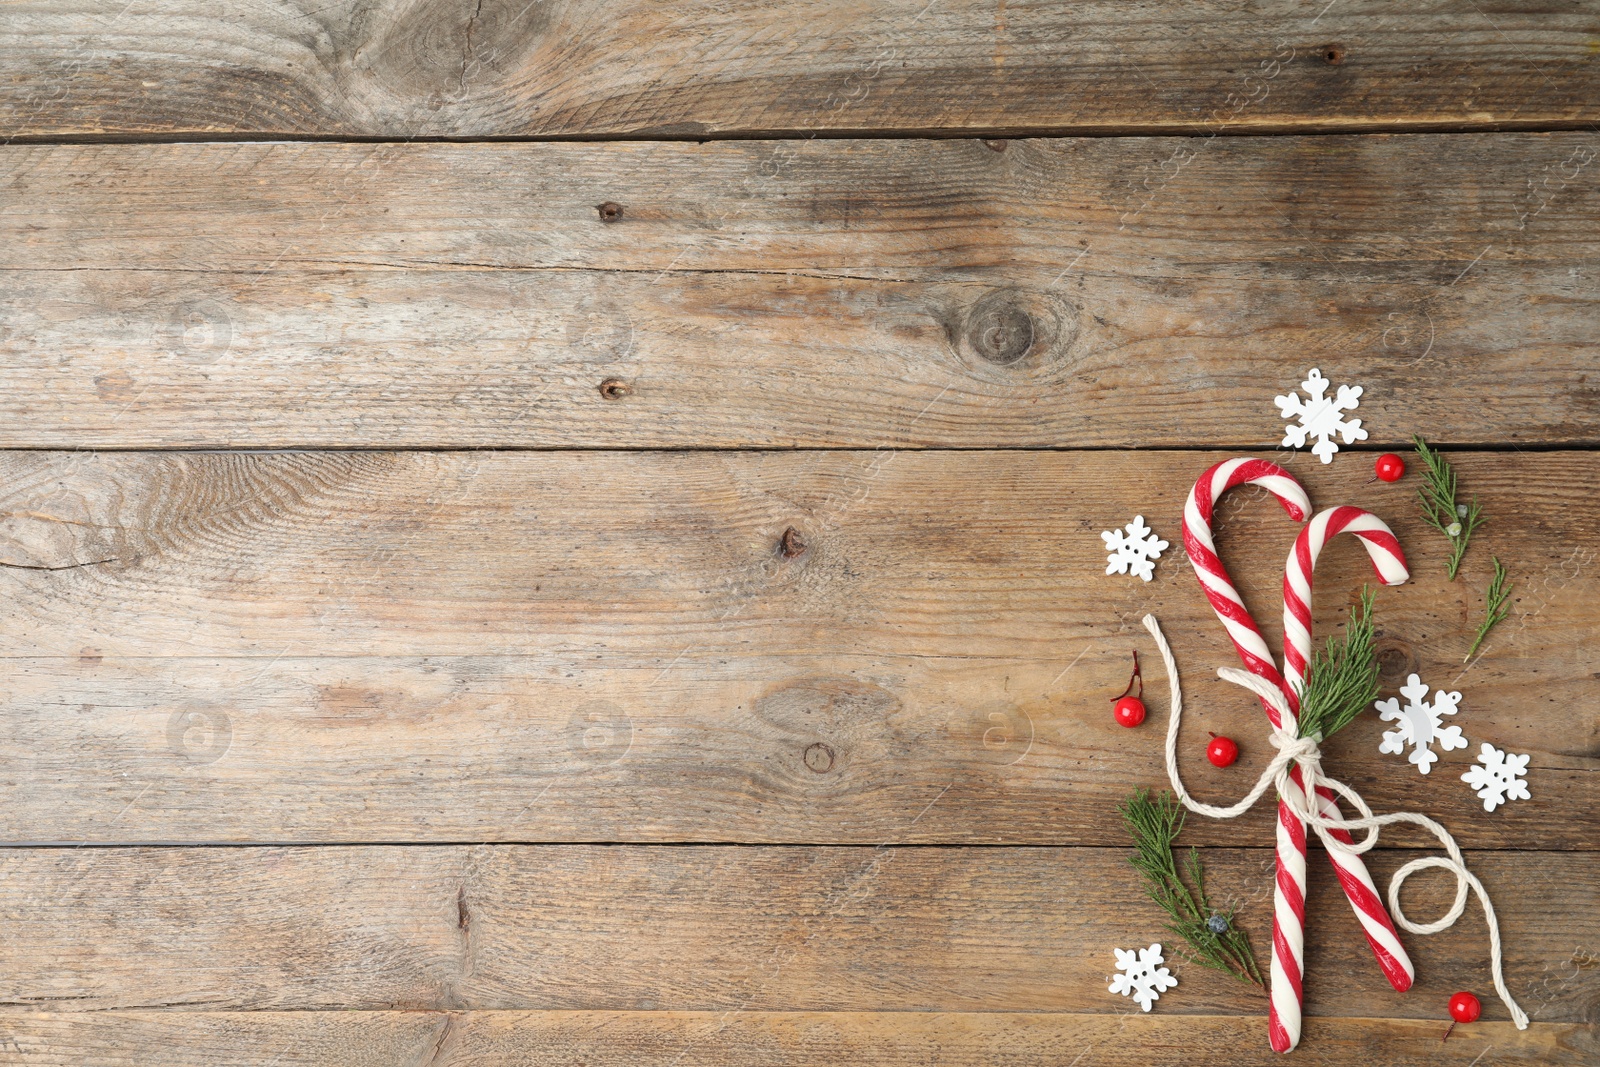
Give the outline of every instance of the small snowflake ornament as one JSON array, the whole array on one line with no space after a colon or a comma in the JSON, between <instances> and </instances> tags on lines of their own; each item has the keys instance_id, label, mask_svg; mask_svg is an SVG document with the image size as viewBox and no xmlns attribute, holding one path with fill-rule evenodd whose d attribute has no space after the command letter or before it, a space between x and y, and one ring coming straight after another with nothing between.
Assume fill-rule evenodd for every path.
<instances>
[{"instance_id":1,"label":"small snowflake ornament","mask_svg":"<svg viewBox=\"0 0 1600 1067\"><path fill-rule=\"evenodd\" d=\"M1522 778L1528 766L1529 755L1509 754L1487 743L1483 743L1477 760L1484 766L1472 766L1461 778L1476 790L1476 795L1483 800L1486 812L1492 812L1508 799L1531 799L1526 782Z\"/></svg>"},{"instance_id":2,"label":"small snowflake ornament","mask_svg":"<svg viewBox=\"0 0 1600 1067\"><path fill-rule=\"evenodd\" d=\"M1127 524L1123 530L1103 531L1101 535L1109 551L1106 574L1133 574L1147 582L1152 580L1154 566L1163 551L1169 547L1168 542L1157 538L1145 524L1142 515L1137 515L1132 523Z\"/></svg>"},{"instance_id":3,"label":"small snowflake ornament","mask_svg":"<svg viewBox=\"0 0 1600 1067\"><path fill-rule=\"evenodd\" d=\"M1325 396L1330 384L1317 368L1312 368L1302 386L1308 396L1303 400L1296 391L1274 398L1284 420L1297 419L1297 424L1287 425L1282 443L1284 447L1303 448L1310 437L1318 439L1311 450L1326 465L1339 449L1332 439L1338 434L1347 445L1367 438L1367 431L1362 428L1360 419L1345 420L1342 415L1357 408L1363 389L1359 386L1340 386L1332 400Z\"/></svg>"},{"instance_id":4,"label":"small snowflake ornament","mask_svg":"<svg viewBox=\"0 0 1600 1067\"><path fill-rule=\"evenodd\" d=\"M1131 995L1145 1012L1149 1012L1153 1001L1159 998L1160 993L1176 986L1177 980L1163 964L1162 948L1161 944L1152 944L1148 949L1130 950L1114 949L1119 974L1114 977L1109 987L1109 992Z\"/></svg>"},{"instance_id":5,"label":"small snowflake ornament","mask_svg":"<svg viewBox=\"0 0 1600 1067\"><path fill-rule=\"evenodd\" d=\"M1377 701L1374 705L1383 721L1397 721L1396 730L1385 732L1379 748L1380 753L1400 754L1409 742L1413 747L1408 760L1426 775L1438 757L1430 748L1435 742L1442 751L1466 748L1467 744L1459 726L1441 727L1442 715L1455 715L1463 695L1458 692L1437 691L1433 703L1427 703L1428 688L1415 673L1399 691L1408 701L1403 708L1395 698Z\"/></svg>"}]
</instances>

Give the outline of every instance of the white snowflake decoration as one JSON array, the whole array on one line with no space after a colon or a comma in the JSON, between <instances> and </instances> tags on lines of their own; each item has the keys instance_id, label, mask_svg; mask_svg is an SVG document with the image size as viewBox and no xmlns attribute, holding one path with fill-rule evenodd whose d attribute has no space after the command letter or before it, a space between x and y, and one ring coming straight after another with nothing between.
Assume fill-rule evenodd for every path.
<instances>
[{"instance_id":1,"label":"white snowflake decoration","mask_svg":"<svg viewBox=\"0 0 1600 1067\"><path fill-rule=\"evenodd\" d=\"M1478 797L1484 801L1484 807L1487 812L1492 812L1501 804L1510 799L1531 799L1526 782L1522 778L1528 766L1529 755L1509 754L1487 743L1483 743L1477 760L1484 766L1472 766L1461 778L1474 788Z\"/></svg>"},{"instance_id":2,"label":"white snowflake decoration","mask_svg":"<svg viewBox=\"0 0 1600 1067\"><path fill-rule=\"evenodd\" d=\"M1408 760L1426 775L1439 756L1429 747L1435 743L1444 751L1466 748L1467 744L1459 726L1441 727L1442 715L1455 715L1463 695L1459 692L1437 691L1432 704L1427 703L1428 688L1416 674L1410 674L1407 685L1400 687L1400 692L1408 701L1403 708L1395 697L1374 703L1382 721L1397 721L1396 730L1384 732L1380 753L1400 754L1409 742L1413 748Z\"/></svg>"},{"instance_id":3,"label":"white snowflake decoration","mask_svg":"<svg viewBox=\"0 0 1600 1067\"><path fill-rule=\"evenodd\" d=\"M1360 419L1345 420L1342 415L1357 408L1363 389L1359 386L1340 386L1331 401L1325 394L1331 383L1314 367L1302 385L1308 396L1303 400L1296 391L1274 398L1284 420L1298 419L1298 424L1287 425L1282 443L1285 447L1303 448L1309 438L1318 438L1311 450L1325 464L1330 463L1338 448L1332 438L1339 434L1347 445L1367 438L1367 431L1362 428Z\"/></svg>"},{"instance_id":4,"label":"white snowflake decoration","mask_svg":"<svg viewBox=\"0 0 1600 1067\"><path fill-rule=\"evenodd\" d=\"M1123 530L1103 531L1101 535L1109 551L1106 575L1131 573L1147 582L1152 580L1154 566L1163 551L1169 547L1168 542L1157 538L1145 524L1142 515L1138 515L1133 522L1126 525Z\"/></svg>"},{"instance_id":5,"label":"white snowflake decoration","mask_svg":"<svg viewBox=\"0 0 1600 1067\"><path fill-rule=\"evenodd\" d=\"M1131 995L1140 1005L1143 1011L1149 1012L1153 1001L1159 998L1160 993L1176 986L1178 980L1164 967L1161 944L1152 944L1148 949L1130 950L1114 949L1119 974L1114 977L1109 987L1109 992Z\"/></svg>"}]
</instances>

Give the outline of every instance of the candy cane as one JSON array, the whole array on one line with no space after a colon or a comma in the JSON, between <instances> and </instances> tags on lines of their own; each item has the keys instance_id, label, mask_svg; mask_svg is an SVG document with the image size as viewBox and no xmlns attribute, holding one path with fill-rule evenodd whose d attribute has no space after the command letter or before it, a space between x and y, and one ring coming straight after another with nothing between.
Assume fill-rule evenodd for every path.
<instances>
[{"instance_id":1,"label":"candy cane","mask_svg":"<svg viewBox=\"0 0 1600 1067\"><path fill-rule=\"evenodd\" d=\"M1310 501L1294 477L1277 465L1257 459L1238 458L1215 465L1198 479L1185 505L1183 528L1185 546L1204 592L1225 627L1247 669L1278 687L1293 701L1290 688L1216 552L1210 524L1216 500L1229 489L1240 484L1258 484L1272 493L1294 521L1303 521L1310 512ZM1302 798L1281 796L1276 831L1277 875L1274 894L1274 928L1270 991L1269 1038L1275 1051L1288 1051L1298 1043L1302 1019L1304 955L1304 908L1306 885L1306 842L1304 826L1292 806ZM1365 908L1372 884L1358 856L1350 854L1335 861L1336 868L1384 972L1399 990L1410 987L1410 964L1379 905L1389 937L1374 941ZM1261 701L1273 726L1284 725L1270 702ZM1297 769L1289 777L1296 787L1304 788ZM1324 807L1333 803L1331 794L1320 796ZM1309 583L1302 601L1309 602Z\"/></svg>"},{"instance_id":2,"label":"candy cane","mask_svg":"<svg viewBox=\"0 0 1600 1067\"><path fill-rule=\"evenodd\" d=\"M1305 675L1312 652L1311 621L1311 584L1314 567L1325 544L1340 533L1355 535L1366 548L1379 580L1386 585L1402 584L1410 577L1398 539L1382 520L1358 507L1342 506L1321 511L1302 529L1287 560L1284 581L1285 683L1282 688L1292 712L1298 715ZM1354 853L1329 848L1328 854L1380 967L1398 992L1411 988L1415 973L1368 871ZM1325 818L1342 818L1330 789L1318 788L1319 809ZM1355 842L1347 831L1332 829L1329 835L1347 846Z\"/></svg>"},{"instance_id":3,"label":"candy cane","mask_svg":"<svg viewBox=\"0 0 1600 1067\"><path fill-rule=\"evenodd\" d=\"M1298 693L1302 686L1311 651L1311 582L1316 561L1327 542L1341 533L1349 533L1359 538L1367 550L1379 580L1387 585L1402 584L1410 577L1398 539L1381 519L1362 509L1350 506L1340 506L1320 512L1301 531L1286 564L1284 584L1285 669L1286 695L1293 710L1298 713L1299 706Z\"/></svg>"},{"instance_id":4,"label":"candy cane","mask_svg":"<svg viewBox=\"0 0 1600 1067\"><path fill-rule=\"evenodd\" d=\"M1216 500L1229 489L1240 484L1258 484L1273 494L1292 519L1301 523L1310 513L1310 502L1302 487L1282 468L1262 460L1239 458L1217 464L1198 478L1186 502L1182 529L1186 550L1205 594L1236 647L1246 669L1281 689L1284 681L1262 635L1216 553L1211 524ZM1287 1052L1298 1043L1302 1021L1304 941L1304 903L1307 880L1305 827L1280 796L1275 840L1277 872L1274 891L1273 948L1270 969L1269 1041L1274 1051ZM1274 726L1281 725L1279 715L1265 699L1262 704Z\"/></svg>"}]
</instances>

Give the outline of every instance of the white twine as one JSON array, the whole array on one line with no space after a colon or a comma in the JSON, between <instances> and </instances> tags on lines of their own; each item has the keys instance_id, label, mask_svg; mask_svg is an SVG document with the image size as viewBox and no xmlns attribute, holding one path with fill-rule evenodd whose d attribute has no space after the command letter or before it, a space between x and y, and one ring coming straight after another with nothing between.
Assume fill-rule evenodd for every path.
<instances>
[{"instance_id":1,"label":"white twine","mask_svg":"<svg viewBox=\"0 0 1600 1067\"><path fill-rule=\"evenodd\" d=\"M1142 621L1156 642L1169 678L1171 708L1165 746L1166 771L1177 798L1191 811L1214 818L1229 819L1244 814L1273 786L1300 820L1314 830L1326 849L1351 854L1363 854L1376 844L1381 826L1404 822L1416 824L1433 833L1450 857L1430 856L1411 860L1394 873L1389 884L1388 899L1391 915L1401 927L1414 934L1433 934L1452 926L1464 912L1469 885L1483 907L1489 935L1494 986L1519 1030L1528 1028L1529 1019L1512 998L1503 980L1501 939L1495 912L1483 883L1469 870L1454 839L1442 825L1418 813L1400 812L1377 816L1353 789L1325 775L1321 768L1320 737L1295 737L1297 721L1280 689L1265 680L1238 668L1218 668L1218 677L1251 690L1279 712L1281 726L1272 730L1267 739L1278 752L1245 798L1225 808L1193 800L1181 781L1175 756L1182 711L1181 687L1176 663L1156 619L1147 613ZM1409 875L1434 866L1454 873L1457 881L1455 900L1445 915L1432 923L1412 923L1402 911L1398 894ZM1323 785L1345 799L1362 814L1360 818L1329 817L1318 810L1317 788ZM1348 845L1331 835L1335 831L1367 830L1365 839ZM1293 786L1290 767L1300 768L1304 789Z\"/></svg>"}]
</instances>

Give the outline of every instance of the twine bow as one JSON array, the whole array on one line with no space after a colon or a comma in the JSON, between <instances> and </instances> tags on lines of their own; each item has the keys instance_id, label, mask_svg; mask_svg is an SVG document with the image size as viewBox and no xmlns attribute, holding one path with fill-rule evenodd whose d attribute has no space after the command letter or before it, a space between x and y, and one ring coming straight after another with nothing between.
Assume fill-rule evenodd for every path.
<instances>
[{"instance_id":1,"label":"twine bow","mask_svg":"<svg viewBox=\"0 0 1600 1067\"><path fill-rule=\"evenodd\" d=\"M1319 736L1297 737L1297 720L1281 690L1261 678L1237 668L1218 668L1218 677L1247 689L1272 705L1279 715L1281 726L1273 728L1267 739L1277 751L1247 796L1227 808L1196 801L1183 786L1177 764L1177 738L1182 712L1181 684L1175 660L1154 616L1146 614L1142 620L1158 646L1169 679L1171 708L1165 746L1166 771L1176 796L1187 809L1212 818L1231 819L1246 813L1269 788L1275 788L1297 817L1314 830L1326 850L1362 854L1376 845L1381 826L1405 822L1423 827L1437 839L1449 857L1429 856L1411 860L1394 873L1388 887L1388 905L1395 923L1413 934L1433 934L1453 926L1464 912L1469 886L1482 904L1489 933L1494 986L1519 1030L1528 1028L1529 1019L1513 999L1504 983L1501 940L1496 915L1485 887L1467 867L1457 843L1443 826L1420 813L1404 812L1376 815L1354 789L1322 773ZM1457 882L1454 902L1445 915L1431 923L1414 923L1405 916L1399 901L1400 889L1409 875L1434 866L1454 873ZM1323 785L1348 801L1360 814L1359 818L1330 817L1318 810L1317 788ZM1348 846L1332 835L1335 830L1368 832L1362 840ZM1294 786L1289 769L1298 765L1305 788Z\"/></svg>"}]
</instances>

